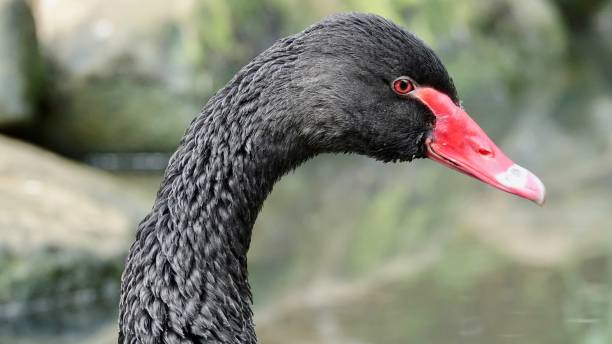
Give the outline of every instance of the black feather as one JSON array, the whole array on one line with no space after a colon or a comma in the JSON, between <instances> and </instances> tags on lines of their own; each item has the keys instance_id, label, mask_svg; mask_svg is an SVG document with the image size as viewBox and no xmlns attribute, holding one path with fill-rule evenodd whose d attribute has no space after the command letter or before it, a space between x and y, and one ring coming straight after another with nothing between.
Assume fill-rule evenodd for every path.
<instances>
[{"instance_id":1,"label":"black feather","mask_svg":"<svg viewBox=\"0 0 612 344\"><path fill-rule=\"evenodd\" d=\"M455 88L443 65L433 52L412 34L379 16L362 14L343 14L329 17L297 34L280 40L240 70L233 79L210 100L188 128L168 166L152 210L139 225L135 241L130 249L122 282L119 321L119 343L256 343L251 308L252 298L247 278L247 254L253 225L264 200L280 177L307 159L324 152L349 152L367 155L385 161L405 161L424 156L424 140L435 118L425 106L413 99L399 97L390 89L390 82L400 75L409 76L421 85L431 86L457 100Z\"/></svg>"}]
</instances>

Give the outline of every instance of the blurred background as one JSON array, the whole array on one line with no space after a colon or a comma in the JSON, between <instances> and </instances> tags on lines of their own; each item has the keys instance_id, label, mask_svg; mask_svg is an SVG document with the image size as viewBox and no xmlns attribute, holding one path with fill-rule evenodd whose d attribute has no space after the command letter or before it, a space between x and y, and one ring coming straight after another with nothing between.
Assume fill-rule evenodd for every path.
<instances>
[{"instance_id":1,"label":"blurred background","mask_svg":"<svg viewBox=\"0 0 612 344\"><path fill-rule=\"evenodd\" d=\"M188 123L210 96L247 62L279 38L299 31L330 13L349 11L376 12L410 29L436 50L453 76L467 110L511 158L538 174L548 187L548 202L543 208L498 191L423 159L409 164L384 164L356 156L321 156L309 162L278 184L257 221L249 258L258 334L262 343L566 343L603 344L612 342L612 0L385 0L263 0L198 1L192 0L0 0L0 343L115 343L119 277L137 224L151 206L167 161Z\"/></svg>"}]
</instances>

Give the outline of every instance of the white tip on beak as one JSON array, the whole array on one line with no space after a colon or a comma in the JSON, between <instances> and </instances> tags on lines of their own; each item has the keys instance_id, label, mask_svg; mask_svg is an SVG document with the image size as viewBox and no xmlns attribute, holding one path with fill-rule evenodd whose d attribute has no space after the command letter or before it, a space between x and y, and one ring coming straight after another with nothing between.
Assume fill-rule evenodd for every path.
<instances>
[{"instance_id":1,"label":"white tip on beak","mask_svg":"<svg viewBox=\"0 0 612 344\"><path fill-rule=\"evenodd\" d=\"M537 176L526 169L516 164L514 164L505 171L495 175L495 179L512 193L523 197L533 201L539 205L544 205L546 194L545 186Z\"/></svg>"}]
</instances>

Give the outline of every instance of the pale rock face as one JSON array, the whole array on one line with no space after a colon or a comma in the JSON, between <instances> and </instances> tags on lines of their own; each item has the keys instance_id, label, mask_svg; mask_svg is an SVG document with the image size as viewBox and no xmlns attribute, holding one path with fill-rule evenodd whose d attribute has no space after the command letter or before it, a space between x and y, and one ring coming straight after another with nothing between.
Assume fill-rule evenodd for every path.
<instances>
[{"instance_id":1,"label":"pale rock face","mask_svg":"<svg viewBox=\"0 0 612 344\"><path fill-rule=\"evenodd\" d=\"M146 210L148 202L136 193L132 193L110 175L75 163L30 145L0 136L0 252L0 303L11 303L2 311L4 316L19 315L27 309L30 300L43 299L49 302L71 302L56 296L67 289L74 294L83 289L100 290L108 283L116 283L118 272L112 273L121 263L135 224Z\"/></svg>"},{"instance_id":2,"label":"pale rock face","mask_svg":"<svg viewBox=\"0 0 612 344\"><path fill-rule=\"evenodd\" d=\"M134 217L139 211L129 194L123 193L115 180L109 175L78 164L26 144L11 139L0 137L0 195L0 230L3 248L13 251L27 250L35 251L50 245L66 249L83 249L100 254L116 254L125 249L125 240L130 237L130 227L136 221Z\"/></svg>"},{"instance_id":3,"label":"pale rock face","mask_svg":"<svg viewBox=\"0 0 612 344\"><path fill-rule=\"evenodd\" d=\"M144 4L140 1L118 1L39 0L35 2L34 8L41 44L50 61L59 72L54 89L56 99L64 99L47 121L41 124L43 140L46 144L62 152L79 154L94 151L169 151L175 147L187 124L199 111L200 102L194 101L199 96L205 96L210 88L197 63L198 36L191 25L195 2L190 0L169 1L153 0Z\"/></svg>"},{"instance_id":4,"label":"pale rock face","mask_svg":"<svg viewBox=\"0 0 612 344\"><path fill-rule=\"evenodd\" d=\"M165 73L159 66L168 62L160 48L161 43L158 35L165 25L183 20L193 7L193 0L181 0L169 2L158 0L148 1L145 7L141 1L106 1L50 0L38 0L35 7L39 35L45 49L60 66L72 77L83 77L111 73L117 59L129 59L137 69L135 73L157 75Z\"/></svg>"}]
</instances>

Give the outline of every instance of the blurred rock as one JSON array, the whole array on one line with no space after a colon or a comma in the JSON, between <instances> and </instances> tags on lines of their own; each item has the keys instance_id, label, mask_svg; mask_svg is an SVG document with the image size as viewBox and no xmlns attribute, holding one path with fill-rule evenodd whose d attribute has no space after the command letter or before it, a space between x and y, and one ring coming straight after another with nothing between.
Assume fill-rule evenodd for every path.
<instances>
[{"instance_id":1,"label":"blurred rock","mask_svg":"<svg viewBox=\"0 0 612 344\"><path fill-rule=\"evenodd\" d=\"M0 0L0 126L10 123L22 122L31 118L37 99L37 95L41 86L43 72L41 59L38 50L34 21L29 7L25 1L19 0Z\"/></svg>"},{"instance_id":2,"label":"blurred rock","mask_svg":"<svg viewBox=\"0 0 612 344\"><path fill-rule=\"evenodd\" d=\"M124 256L136 224L146 209L146 204L110 176L79 165L34 147L9 139L0 137L0 231L0 305L0 318L20 315L23 309L44 310L52 306L56 295L63 295L61 302L66 302L72 295L81 302L92 301L100 293L104 293L106 284L118 284ZM28 300L36 300L34 304L21 305ZM108 289L116 292L115 287Z\"/></svg>"},{"instance_id":3,"label":"blurred rock","mask_svg":"<svg viewBox=\"0 0 612 344\"><path fill-rule=\"evenodd\" d=\"M299 30L333 11L353 10L386 14L424 39L440 53L454 78L466 103L489 132L502 134L510 127L506 113L489 120L492 112L511 108L517 97L529 92L524 85L536 84L541 77L555 71L565 49L565 36L554 7L547 1L472 0L467 2L446 4L443 22L439 21L439 6L424 0L404 3L374 5L361 1L353 6L340 2L323 11L314 2L299 5L269 0L254 4L245 1L229 2L180 0L171 2L159 0L149 1L145 7L137 0L118 0L62 1L40 0L34 4L42 45L59 71L53 115L47 117L42 125L42 142L64 153L79 154L94 151L173 151L187 124L211 95L220 87L244 64L279 38ZM472 101L486 96L490 102Z\"/></svg>"},{"instance_id":4,"label":"blurred rock","mask_svg":"<svg viewBox=\"0 0 612 344\"><path fill-rule=\"evenodd\" d=\"M61 152L78 154L95 151L173 151L188 123L212 94L229 80L240 67L280 37L293 31L285 30L291 22L285 10L289 5L273 1L264 1L259 3L180 0L171 2L160 0L148 1L146 6L135 0L92 0L88 1L72 0L56 1L40 0L35 3L35 11L42 44L58 71L57 92L54 96L53 116L47 116L41 126L43 143ZM273 19L261 22L262 17Z\"/></svg>"},{"instance_id":5,"label":"blurred rock","mask_svg":"<svg viewBox=\"0 0 612 344\"><path fill-rule=\"evenodd\" d=\"M205 76L197 72L194 56L197 52L196 38L183 23L193 7L192 1L149 1L144 7L140 1L98 0L84 2L78 0L52 1L36 1L36 14L42 45L58 71L53 115L47 117L42 125L43 141L62 152L79 153L91 151L161 151L173 150L191 118L196 115L203 102L202 95L207 93Z\"/></svg>"}]
</instances>

